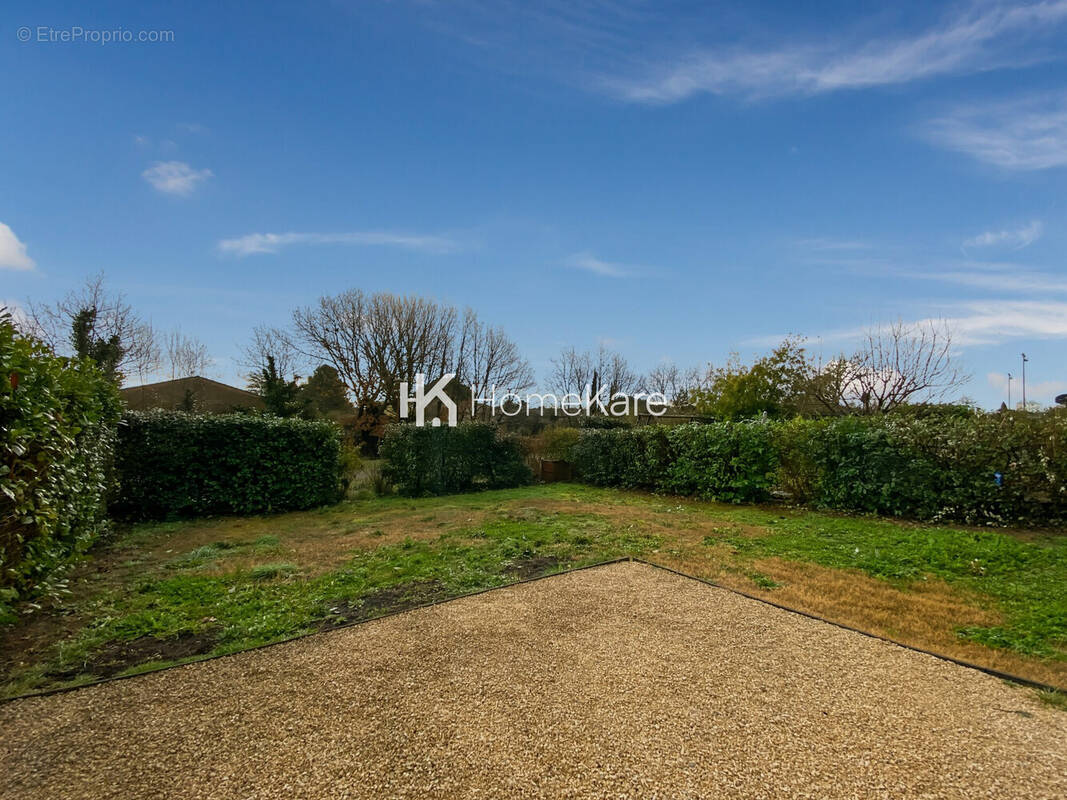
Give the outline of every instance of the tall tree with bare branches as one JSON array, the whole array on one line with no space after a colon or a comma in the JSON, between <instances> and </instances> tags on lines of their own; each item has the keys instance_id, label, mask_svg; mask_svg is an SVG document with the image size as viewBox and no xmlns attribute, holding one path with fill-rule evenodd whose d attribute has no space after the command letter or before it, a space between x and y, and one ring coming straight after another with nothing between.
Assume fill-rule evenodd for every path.
<instances>
[{"instance_id":1,"label":"tall tree with bare branches","mask_svg":"<svg viewBox=\"0 0 1067 800\"><path fill-rule=\"evenodd\" d=\"M560 395L575 394L584 397L588 386L592 396L602 392L601 396L611 397L619 393L630 394L640 390L642 378L632 370L624 356L601 345L595 353L577 351L574 347L565 348L556 359L552 359L553 369L550 380L552 389Z\"/></svg>"},{"instance_id":2,"label":"tall tree with bare branches","mask_svg":"<svg viewBox=\"0 0 1067 800\"><path fill-rule=\"evenodd\" d=\"M470 390L474 398L486 397L495 388L499 394L510 392L518 393L531 387L534 383L532 371L527 361L522 358L517 346L507 335L503 328L482 323L472 309L466 309L456 351L456 368L459 381ZM472 419L484 419L492 413L488 404L475 404L468 402L461 406Z\"/></svg>"},{"instance_id":3,"label":"tall tree with bare branches","mask_svg":"<svg viewBox=\"0 0 1067 800\"><path fill-rule=\"evenodd\" d=\"M58 354L74 355L71 337L77 320L78 335L89 341L116 342L121 354L115 366L115 373L120 383L128 377L137 375L142 381L159 367L160 351L153 328L138 315L122 294L110 291L106 285L104 274L100 273L86 279L83 286L71 292L54 304L27 303L21 325L23 332L43 342Z\"/></svg>"},{"instance_id":4,"label":"tall tree with bare branches","mask_svg":"<svg viewBox=\"0 0 1067 800\"><path fill-rule=\"evenodd\" d=\"M244 347L239 363L246 371L245 376L248 387L253 391L260 392L263 388L265 375L271 373L272 366L275 373L286 380L295 381L299 377L297 373L306 368L303 357L298 351L287 332L277 328L262 325L254 328L251 341Z\"/></svg>"},{"instance_id":5,"label":"tall tree with bare branches","mask_svg":"<svg viewBox=\"0 0 1067 800\"><path fill-rule=\"evenodd\" d=\"M203 375L214 362L210 356L206 345L194 337L186 337L179 329L169 332L163 339L163 350L165 366L171 379Z\"/></svg>"},{"instance_id":6,"label":"tall tree with bare branches","mask_svg":"<svg viewBox=\"0 0 1067 800\"><path fill-rule=\"evenodd\" d=\"M693 402L693 393L705 384L705 377L699 368L693 367L683 370L672 362L665 362L656 366L644 379L645 387L649 392L660 393L666 398L671 406L683 406Z\"/></svg>"},{"instance_id":7,"label":"tall tree with bare branches","mask_svg":"<svg viewBox=\"0 0 1067 800\"><path fill-rule=\"evenodd\" d=\"M905 403L917 401L932 402L941 401L968 382L969 376L963 372L953 351L953 332L947 322L930 320L914 323L898 322L875 327L867 331L860 347L852 358L844 396L846 403L866 413L885 412Z\"/></svg>"},{"instance_id":8,"label":"tall tree with bare branches","mask_svg":"<svg viewBox=\"0 0 1067 800\"><path fill-rule=\"evenodd\" d=\"M457 315L454 308L424 298L383 293L369 295L359 290L351 290L335 296L320 298L318 304L296 310L293 315L293 342L304 357L331 365L352 392L360 413L379 413L387 408L399 412L401 382L412 383L420 372L430 381L455 370L457 349Z\"/></svg>"}]
</instances>

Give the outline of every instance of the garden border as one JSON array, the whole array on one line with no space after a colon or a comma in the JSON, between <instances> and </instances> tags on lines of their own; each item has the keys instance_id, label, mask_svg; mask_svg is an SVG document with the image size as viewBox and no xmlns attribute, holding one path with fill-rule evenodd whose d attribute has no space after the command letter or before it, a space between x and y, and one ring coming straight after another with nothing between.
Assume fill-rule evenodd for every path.
<instances>
[{"instance_id":1,"label":"garden border","mask_svg":"<svg viewBox=\"0 0 1067 800\"><path fill-rule=\"evenodd\" d=\"M126 675L121 675L75 685L28 693L0 700L0 705L32 698L51 696L125 680L264 649L377 621L413 611L437 606L507 588L552 578L571 573L623 563L637 563L660 570L788 612L963 667L975 670L1011 683L1045 692L1067 693L1067 688L1062 688L973 663L904 643L810 613L786 606L758 596L680 571L668 566L632 556L622 557L598 562L512 582L385 613L378 616L342 624L328 630L313 631L234 652L207 656Z\"/></svg>"}]
</instances>

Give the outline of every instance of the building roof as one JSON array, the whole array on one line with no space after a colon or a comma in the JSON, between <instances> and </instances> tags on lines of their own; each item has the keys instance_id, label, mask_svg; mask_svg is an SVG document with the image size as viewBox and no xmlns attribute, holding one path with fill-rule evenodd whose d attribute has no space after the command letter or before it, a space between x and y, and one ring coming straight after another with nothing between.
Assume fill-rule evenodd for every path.
<instances>
[{"instance_id":1,"label":"building roof","mask_svg":"<svg viewBox=\"0 0 1067 800\"><path fill-rule=\"evenodd\" d=\"M191 410L203 413L224 413L240 409L265 408L262 398L257 394L201 376L191 376L177 379L125 388L121 390L122 397L128 407L135 410L163 409L172 410Z\"/></svg>"}]
</instances>

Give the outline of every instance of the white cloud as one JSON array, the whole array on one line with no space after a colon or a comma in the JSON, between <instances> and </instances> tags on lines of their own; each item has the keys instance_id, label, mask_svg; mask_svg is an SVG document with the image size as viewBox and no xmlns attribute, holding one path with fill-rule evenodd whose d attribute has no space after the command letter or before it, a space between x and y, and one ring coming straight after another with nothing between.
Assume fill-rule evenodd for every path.
<instances>
[{"instance_id":1,"label":"white cloud","mask_svg":"<svg viewBox=\"0 0 1067 800\"><path fill-rule=\"evenodd\" d=\"M1004 300L993 300L963 303L956 314L948 317L947 321L956 335L955 341L959 344L993 344L1008 338L1067 339L1067 302Z\"/></svg>"},{"instance_id":2,"label":"white cloud","mask_svg":"<svg viewBox=\"0 0 1067 800\"><path fill-rule=\"evenodd\" d=\"M961 107L925 125L925 135L938 145L967 154L979 161L1006 169L1025 171L1040 170L1067 166L1067 93L1033 95L1017 101Z\"/></svg>"},{"instance_id":3,"label":"white cloud","mask_svg":"<svg viewBox=\"0 0 1067 800\"><path fill-rule=\"evenodd\" d=\"M637 268L623 264L604 261L587 252L571 255L565 262L567 266L587 271L600 276L615 278L631 277L637 274Z\"/></svg>"},{"instance_id":4,"label":"white cloud","mask_svg":"<svg viewBox=\"0 0 1067 800\"><path fill-rule=\"evenodd\" d=\"M954 346L982 345L1002 343L1006 339L1020 338L1037 339L1067 339L1067 302L996 299L985 301L966 301L943 307L944 315L904 321L911 325L946 325L952 330ZM838 345L858 342L872 325L820 332L808 338L815 342ZM770 346L780 342L789 334L780 333L750 338L744 343L753 346Z\"/></svg>"},{"instance_id":5,"label":"white cloud","mask_svg":"<svg viewBox=\"0 0 1067 800\"><path fill-rule=\"evenodd\" d=\"M444 253L459 249L459 244L453 240L440 236L403 234L373 231L325 234L321 233L256 233L220 241L217 246L220 252L242 257L254 254L277 253L282 247L305 244L317 245L328 244L394 246L417 251Z\"/></svg>"},{"instance_id":6,"label":"white cloud","mask_svg":"<svg viewBox=\"0 0 1067 800\"><path fill-rule=\"evenodd\" d=\"M638 77L602 79L601 87L623 99L643 103L673 103L699 93L743 95L753 97L802 95L898 84L944 75L966 74L997 68L1029 64L1041 58L1040 48L1016 46L1045 35L1067 19L1067 0L1050 0L1018 6L978 3L971 10L919 35L857 43L812 44L760 51L739 49L694 52L655 68Z\"/></svg>"},{"instance_id":7,"label":"white cloud","mask_svg":"<svg viewBox=\"0 0 1067 800\"><path fill-rule=\"evenodd\" d=\"M4 223L0 223L0 269L6 269L24 271L34 269L36 265L33 259L28 256L26 250L26 245L20 241L11 228Z\"/></svg>"},{"instance_id":8,"label":"white cloud","mask_svg":"<svg viewBox=\"0 0 1067 800\"><path fill-rule=\"evenodd\" d=\"M198 185L209 178L213 177L213 172L209 169L194 170L188 163L176 161L157 162L142 172L142 177L156 189L164 193L182 196L188 196L196 189Z\"/></svg>"},{"instance_id":9,"label":"white cloud","mask_svg":"<svg viewBox=\"0 0 1067 800\"><path fill-rule=\"evenodd\" d=\"M900 277L908 277L935 280L974 288L1032 294L1067 293L1067 278L1047 273L1019 268L1015 270L965 270L904 274Z\"/></svg>"},{"instance_id":10,"label":"white cloud","mask_svg":"<svg viewBox=\"0 0 1067 800\"><path fill-rule=\"evenodd\" d=\"M1042 222L1036 220L1021 228L996 231L988 231L964 241L963 246L968 247L1008 246L1014 249L1021 249L1028 246L1041 237L1044 227Z\"/></svg>"}]
</instances>

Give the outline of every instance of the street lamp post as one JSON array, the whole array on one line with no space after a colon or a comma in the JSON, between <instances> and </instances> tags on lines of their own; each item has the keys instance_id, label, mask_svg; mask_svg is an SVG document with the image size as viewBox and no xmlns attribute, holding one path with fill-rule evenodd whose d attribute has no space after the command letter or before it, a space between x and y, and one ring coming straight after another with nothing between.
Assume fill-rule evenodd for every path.
<instances>
[{"instance_id":1,"label":"street lamp post","mask_svg":"<svg viewBox=\"0 0 1067 800\"><path fill-rule=\"evenodd\" d=\"M1007 406L1010 411L1011 408L1011 386L1013 378L1012 374L1008 372L1007 377Z\"/></svg>"},{"instance_id":2,"label":"street lamp post","mask_svg":"<svg viewBox=\"0 0 1067 800\"><path fill-rule=\"evenodd\" d=\"M1022 363L1022 405L1024 412L1027 408L1026 397L1026 363L1028 362L1028 358L1025 353L1021 353Z\"/></svg>"}]
</instances>

